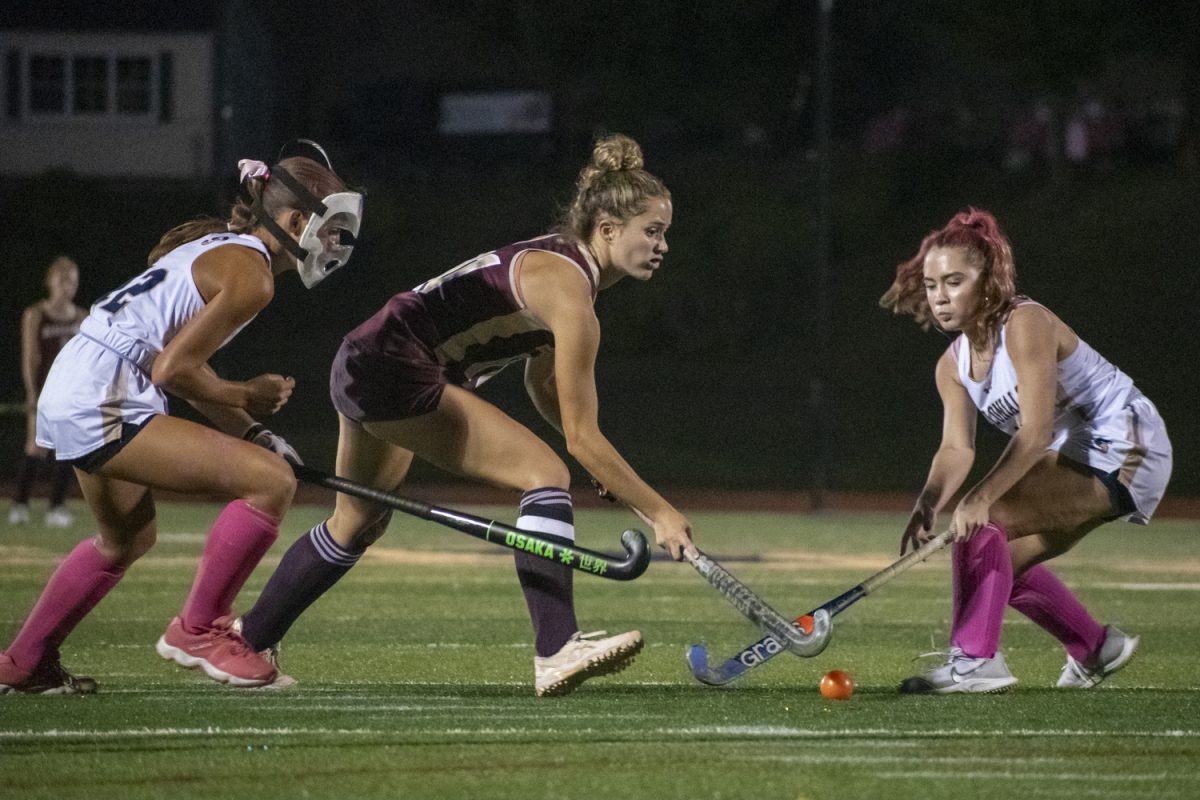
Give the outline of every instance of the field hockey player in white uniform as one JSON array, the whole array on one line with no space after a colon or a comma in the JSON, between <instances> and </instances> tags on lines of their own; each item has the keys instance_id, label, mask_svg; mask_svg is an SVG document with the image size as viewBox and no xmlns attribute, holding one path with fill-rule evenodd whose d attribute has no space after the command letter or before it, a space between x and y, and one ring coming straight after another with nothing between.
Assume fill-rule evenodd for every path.
<instances>
[{"instance_id":1,"label":"field hockey player in white uniform","mask_svg":"<svg viewBox=\"0 0 1200 800\"><path fill-rule=\"evenodd\" d=\"M1049 309L1015 293L1015 269L1010 244L989 212L972 209L955 216L944 228L927 236L915 256L898 267L895 281L880 303L894 312L913 315L920 324L960 333L937 363L936 380L944 410L942 441L902 539L901 549L931 537L937 516L961 487L973 464L977 413L1012 438L990 471L961 497L953 511L953 613L947 662L900 684L902 693L1000 692L1017 683L998 648L1006 605L1014 607L1060 641L1068 654L1057 685L1063 688L1091 688L1125 665L1134 654L1139 638L1096 621L1078 599L1043 562L1069 550L1094 528L1116 519L1147 525L1165 491L1172 468L1172 449L1158 411L1123 372L1104 359Z\"/></svg>"},{"instance_id":2,"label":"field hockey player in white uniform","mask_svg":"<svg viewBox=\"0 0 1200 800\"><path fill-rule=\"evenodd\" d=\"M259 162L241 161L243 190L228 221L201 217L169 230L150 254L148 269L96 302L77 335L64 348L51 369L38 405L37 442L74 466L84 497L97 519L98 534L81 542L58 567L12 643L0 656L0 693L92 693L97 682L70 674L61 666L59 648L70 632L120 580L126 569L154 544L157 529L153 490L231 497L210 531L190 595L156 646L160 655L187 667L198 667L215 680L239 686L263 686L276 678L275 666L247 646L228 624L235 595L274 540L295 492L295 479L285 457L296 453L253 418L277 412L289 399L295 381L277 374L265 374L243 381L221 379L207 360L273 299L274 276L297 268L309 287L346 262L361 215L362 195L347 191L318 146L302 141L272 169ZM167 414L167 391L201 410L219 430Z\"/></svg>"}]
</instances>

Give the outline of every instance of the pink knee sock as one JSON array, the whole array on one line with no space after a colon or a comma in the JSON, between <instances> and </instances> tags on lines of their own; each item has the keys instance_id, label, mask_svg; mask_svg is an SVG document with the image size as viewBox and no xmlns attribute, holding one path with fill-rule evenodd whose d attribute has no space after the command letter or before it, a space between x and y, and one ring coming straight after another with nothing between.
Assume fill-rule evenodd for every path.
<instances>
[{"instance_id":1,"label":"pink knee sock","mask_svg":"<svg viewBox=\"0 0 1200 800\"><path fill-rule=\"evenodd\" d=\"M1012 590L1012 566L1005 530L995 523L990 523L981 529L966 543L955 543L952 554L953 594L953 619L951 633L951 644L960 648L966 656L985 658L994 656L999 644L1003 616Z\"/></svg>"},{"instance_id":2,"label":"pink knee sock","mask_svg":"<svg viewBox=\"0 0 1200 800\"><path fill-rule=\"evenodd\" d=\"M279 520L254 508L241 499L226 506L214 523L204 549L192 588L181 615L183 625L189 632L197 633L208 627L218 618L231 614L233 601L249 576L278 536Z\"/></svg>"},{"instance_id":3,"label":"pink knee sock","mask_svg":"<svg viewBox=\"0 0 1200 800\"><path fill-rule=\"evenodd\" d=\"M1065 584L1045 564L1037 564L1014 581L1009 604L1048 632L1061 642L1071 657L1082 664L1098 650L1105 638L1105 628L1097 622Z\"/></svg>"},{"instance_id":4,"label":"pink knee sock","mask_svg":"<svg viewBox=\"0 0 1200 800\"><path fill-rule=\"evenodd\" d=\"M98 550L94 539L90 538L79 543L53 573L34 608L6 652L18 666L27 669L34 669L46 654L54 654L65 639L74 628L120 580L125 570L110 563Z\"/></svg>"}]
</instances>

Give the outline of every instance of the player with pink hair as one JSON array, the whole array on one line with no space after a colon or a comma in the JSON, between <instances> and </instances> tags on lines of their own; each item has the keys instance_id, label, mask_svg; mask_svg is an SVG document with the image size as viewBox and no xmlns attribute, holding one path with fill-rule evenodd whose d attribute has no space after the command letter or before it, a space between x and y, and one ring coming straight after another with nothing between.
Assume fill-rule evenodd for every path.
<instances>
[{"instance_id":1,"label":"player with pink hair","mask_svg":"<svg viewBox=\"0 0 1200 800\"><path fill-rule=\"evenodd\" d=\"M953 611L948 659L944 664L900 684L905 693L1001 692L1017 682L998 649L1006 605L1017 609L1062 642L1068 656L1057 685L1066 688L1091 688L1125 665L1135 652L1139 638L1098 622L1044 562L1069 550L1094 528L1115 518L1146 525L1166 490L1172 466L1172 448L1157 410L1126 375L1101 356L1049 309L1015 292L1016 274L1011 246L990 212L969 208L926 237L916 255L898 266L894 283L881 300L882 307L913 316L922 327L960 333L937 363L936 380L944 411L942 440L902 538L901 550L931 538L937 513L947 506L963 484L973 464L977 411L1012 439L986 475L957 500L950 524L955 536L952 559Z\"/></svg>"}]
</instances>

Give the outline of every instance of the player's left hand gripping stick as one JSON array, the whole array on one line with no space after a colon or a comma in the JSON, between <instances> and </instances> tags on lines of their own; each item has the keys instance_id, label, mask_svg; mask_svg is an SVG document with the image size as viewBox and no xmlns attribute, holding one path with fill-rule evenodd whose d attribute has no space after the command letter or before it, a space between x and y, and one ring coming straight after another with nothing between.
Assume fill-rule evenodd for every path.
<instances>
[{"instance_id":1,"label":"player's left hand gripping stick","mask_svg":"<svg viewBox=\"0 0 1200 800\"><path fill-rule=\"evenodd\" d=\"M807 631L778 613L727 570L710 557L697 550L694 556L685 551L685 557L706 581L716 589L744 616L753 622L781 643L785 649L800 657L814 657L825 649L832 630L831 615L822 609L814 613L811 631Z\"/></svg>"}]
</instances>

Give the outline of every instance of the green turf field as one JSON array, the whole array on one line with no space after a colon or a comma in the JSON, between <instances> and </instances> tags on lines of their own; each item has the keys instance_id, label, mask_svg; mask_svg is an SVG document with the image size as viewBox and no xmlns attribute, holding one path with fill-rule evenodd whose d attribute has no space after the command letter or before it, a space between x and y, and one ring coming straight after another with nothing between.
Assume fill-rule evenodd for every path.
<instances>
[{"instance_id":1,"label":"green turf field","mask_svg":"<svg viewBox=\"0 0 1200 800\"><path fill-rule=\"evenodd\" d=\"M982 797L1193 798L1200 795L1200 621L1200 523L1166 520L1147 528L1108 525L1056 564L1098 616L1144 637L1137 659L1098 689L1072 692L1052 689L1064 657L1056 643L1032 624L1011 614L1002 647L1019 684L1007 695L939 698L898 696L895 684L920 666L912 658L945 643L950 607L946 553L906 574L839 616L830 648L810 661L783 654L723 690L694 683L683 660L686 645L703 640L720 660L759 635L687 566L656 560L642 579L628 585L577 576L577 601L583 630L639 628L648 645L629 671L589 683L565 699L534 698L529 624L508 553L429 523L402 519L345 580L302 618L284 645L284 666L301 684L286 692L231 690L158 659L152 645L183 601L214 505L161 505L159 544L67 641L63 657L68 668L101 681L94 697L0 696L0 796L18 798L436 797L441 798L945 798ZM895 558L900 520L889 515L692 514L700 544L781 611L799 613L846 590ZM11 638L52 568L87 528L51 532L36 526L0 529L0 646ZM325 510L301 506L292 512L282 537L240 598L240 610L252 601L285 548ZM580 544L614 553L627 515L586 511L579 514ZM834 668L850 671L859 686L849 702L825 701L816 690L821 675ZM482 513L511 521L511 510L483 509Z\"/></svg>"}]
</instances>

